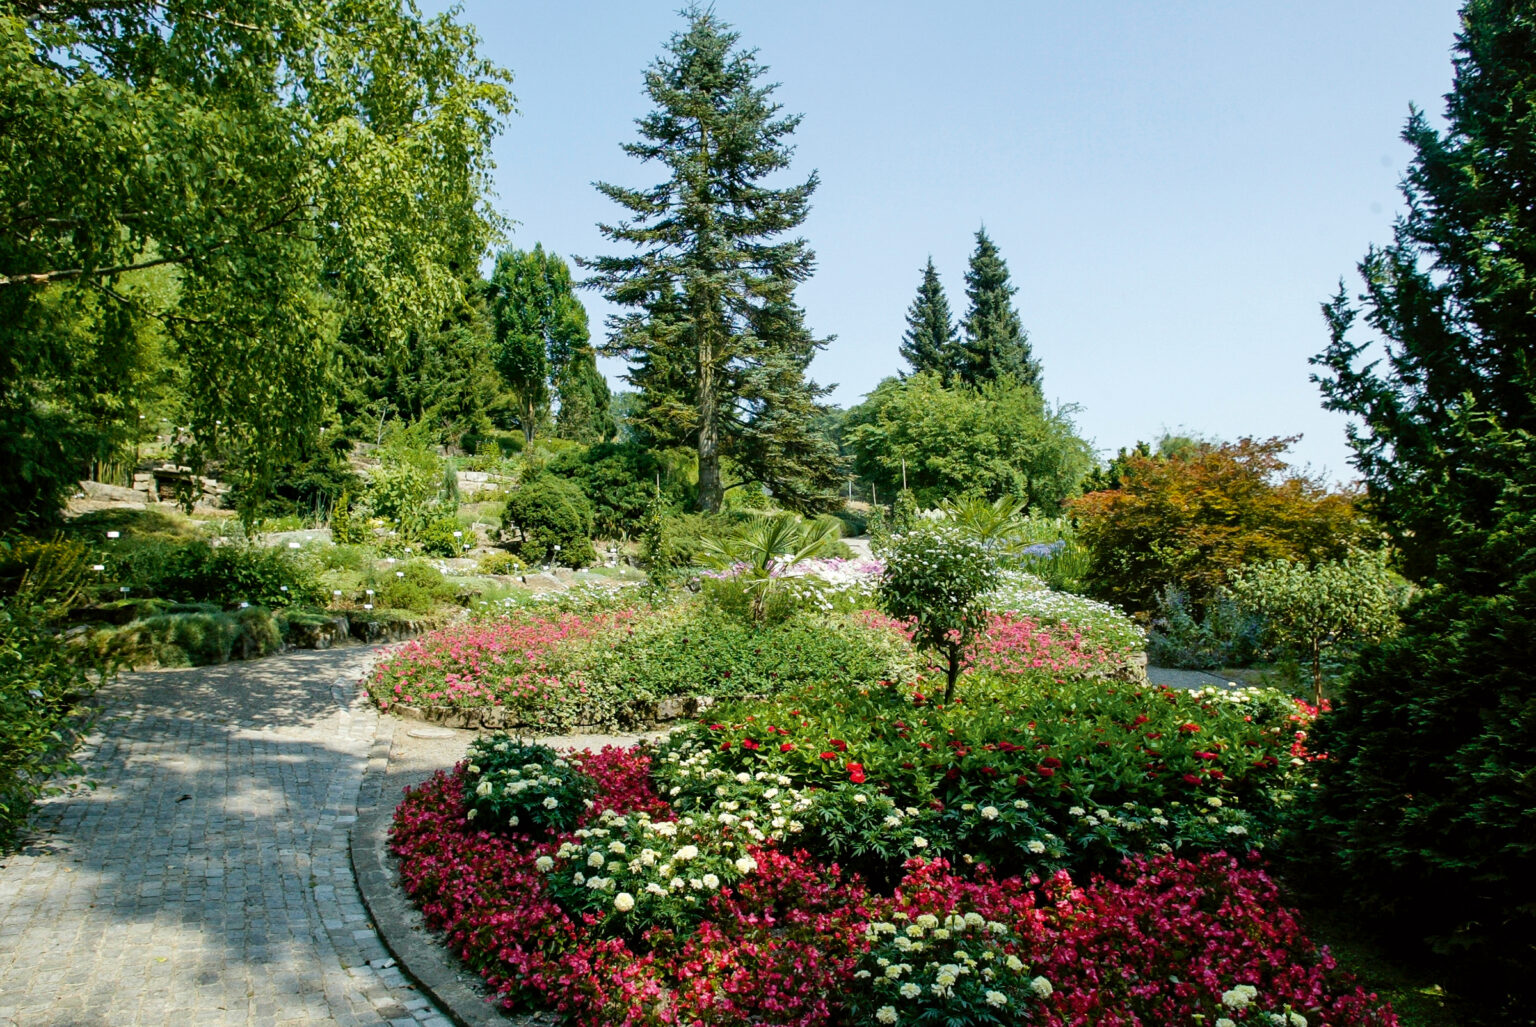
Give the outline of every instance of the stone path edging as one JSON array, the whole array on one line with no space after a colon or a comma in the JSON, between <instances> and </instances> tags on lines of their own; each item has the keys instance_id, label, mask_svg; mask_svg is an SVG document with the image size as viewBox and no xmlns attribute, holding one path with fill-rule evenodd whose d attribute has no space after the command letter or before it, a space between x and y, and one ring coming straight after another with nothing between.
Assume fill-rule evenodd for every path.
<instances>
[{"instance_id":1,"label":"stone path edging","mask_svg":"<svg viewBox=\"0 0 1536 1027\"><path fill-rule=\"evenodd\" d=\"M477 976L464 969L404 894L398 882L397 860L388 852L388 834L395 811L387 785L389 756L397 720L382 715L360 789L358 818L351 835L351 860L359 891L380 938L400 968L443 1014L462 1027L533 1027L550 1021L532 1017L507 1015L494 1008L492 996Z\"/></svg>"}]
</instances>

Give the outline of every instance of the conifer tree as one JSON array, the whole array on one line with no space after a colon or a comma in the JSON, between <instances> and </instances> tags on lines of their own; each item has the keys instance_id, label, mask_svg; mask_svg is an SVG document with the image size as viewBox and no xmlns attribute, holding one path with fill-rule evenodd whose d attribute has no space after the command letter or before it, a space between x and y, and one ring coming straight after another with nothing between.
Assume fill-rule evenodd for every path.
<instances>
[{"instance_id":1,"label":"conifer tree","mask_svg":"<svg viewBox=\"0 0 1536 1027\"><path fill-rule=\"evenodd\" d=\"M1351 441L1372 511L1394 538L1405 574L1420 585L1397 638L1365 653L1343 689L1338 710L1320 722L1321 788L1311 848L1329 854L1325 878L1338 881L1354 910L1379 920L1395 939L1424 938L1442 958L1438 965L1461 994L1491 1007L1486 1018L1513 1023L1529 1020L1530 970L1536 961L1536 506L1536 218L1536 1L1471 0L1464 7L1443 134L1415 109L1402 136L1416 151L1402 185L1407 206L1389 246L1371 249L1359 266L1365 292L1353 303L1343 288L1323 309L1331 330L1331 345L1315 360L1327 407L1352 415ZM1359 338L1352 324L1362 311L1372 332Z\"/></svg>"},{"instance_id":2,"label":"conifer tree","mask_svg":"<svg viewBox=\"0 0 1536 1027\"><path fill-rule=\"evenodd\" d=\"M645 76L645 91L656 107L638 122L641 139L623 147L630 155L665 166L671 177L655 187L635 189L599 182L598 190L624 208L626 221L599 227L608 239L636 247L639 252L582 262L595 273L588 282L630 313L611 319L607 353L627 358L641 404L631 427L654 443L693 446L699 459L698 508L718 511L725 489L753 481L768 485L780 501L805 507L830 505L838 483L836 449L813 426L824 390L807 379L804 371L817 350L827 343L812 337L792 293L814 268L814 256L804 238L779 238L803 224L817 180L815 173L798 185L769 189L761 180L788 169L799 116L781 116L754 52L736 49L738 36L706 10L691 9L686 30L676 34ZM725 458L743 471L743 480L727 485L720 475Z\"/></svg>"},{"instance_id":3,"label":"conifer tree","mask_svg":"<svg viewBox=\"0 0 1536 1027\"><path fill-rule=\"evenodd\" d=\"M908 329L900 347L900 354L911 366L914 373L931 372L948 381L959 372L961 357L960 343L951 315L948 301L930 255L924 270L922 281L907 314Z\"/></svg>"},{"instance_id":4,"label":"conifer tree","mask_svg":"<svg viewBox=\"0 0 1536 1027\"><path fill-rule=\"evenodd\" d=\"M966 279L970 307L964 323L962 378L973 385L1008 375L1036 388L1041 386L1041 368L1034 358L1012 298L1018 289L1010 284L1008 268L983 227L976 234L976 249L971 257Z\"/></svg>"}]
</instances>

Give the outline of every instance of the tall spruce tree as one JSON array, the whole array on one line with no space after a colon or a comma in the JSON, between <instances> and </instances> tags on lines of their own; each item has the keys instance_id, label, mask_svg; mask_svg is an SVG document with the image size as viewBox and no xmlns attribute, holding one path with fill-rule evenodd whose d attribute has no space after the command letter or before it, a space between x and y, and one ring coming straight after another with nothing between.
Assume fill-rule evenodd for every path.
<instances>
[{"instance_id":1,"label":"tall spruce tree","mask_svg":"<svg viewBox=\"0 0 1536 1027\"><path fill-rule=\"evenodd\" d=\"M596 365L595 354L590 345L583 345L564 364L555 383L560 405L556 419L556 432L561 437L590 445L610 441L617 430L611 411L611 394L606 381Z\"/></svg>"},{"instance_id":2,"label":"tall spruce tree","mask_svg":"<svg viewBox=\"0 0 1536 1027\"><path fill-rule=\"evenodd\" d=\"M966 278L969 309L964 324L962 378L973 385L1008 375L1036 388L1041 387L1041 367L1033 358L1026 333L1012 299L1017 290L1010 282L1008 268L983 227L976 234L976 249L971 256Z\"/></svg>"},{"instance_id":3,"label":"tall spruce tree","mask_svg":"<svg viewBox=\"0 0 1536 1027\"><path fill-rule=\"evenodd\" d=\"M1321 723L1322 785L1315 850L1330 854L1324 871L1361 912L1384 919L1395 938L1427 938L1463 994L1491 1001L1493 1018L1528 1022L1530 969L1536 964L1536 502L1536 126L1536 4L1529 0L1472 0L1464 6L1443 135L1414 109L1403 136L1416 152L1402 186L1407 205L1391 245L1370 251L1358 267L1366 285L1356 307L1343 290L1323 308L1333 337L1316 362L1326 405L1359 419L1349 434L1372 510L1393 535L1407 574L1422 585L1398 638L1366 653L1342 692L1340 709ZM1351 338L1353 322L1363 310L1372 337Z\"/></svg>"},{"instance_id":4,"label":"tall spruce tree","mask_svg":"<svg viewBox=\"0 0 1536 1027\"><path fill-rule=\"evenodd\" d=\"M959 372L962 356L959 340L944 290L930 255L916 297L910 307L907 316L908 329L900 347L900 354L911 366L914 373L931 372L948 381Z\"/></svg>"},{"instance_id":5,"label":"tall spruce tree","mask_svg":"<svg viewBox=\"0 0 1536 1027\"><path fill-rule=\"evenodd\" d=\"M778 239L803 224L818 177L785 188L768 188L762 180L789 167L792 149L788 142L801 117L781 116L754 52L735 49L738 36L706 10L691 9L686 30L676 34L645 76L645 90L656 108L638 122L641 140L623 146L627 154L668 168L671 178L653 188L635 189L600 182L596 188L625 209L627 220L599 227L608 239L637 247L640 252L582 262L595 273L588 282L630 313L611 318L607 353L625 357L642 402L631 427L654 442L695 447L699 462L698 508L716 511L728 486L762 481L784 502L809 508L833 503L838 480L836 448L814 429L819 398L827 392L806 378L807 364L826 341L813 338L793 297L794 289L812 273L815 258L804 238ZM743 472L743 481L727 485L721 478L725 458Z\"/></svg>"}]
</instances>

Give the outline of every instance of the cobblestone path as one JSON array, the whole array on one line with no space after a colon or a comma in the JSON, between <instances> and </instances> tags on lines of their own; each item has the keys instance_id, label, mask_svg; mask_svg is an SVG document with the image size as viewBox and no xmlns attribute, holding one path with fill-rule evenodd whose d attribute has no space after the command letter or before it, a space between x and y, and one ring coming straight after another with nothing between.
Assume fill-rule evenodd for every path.
<instances>
[{"instance_id":1,"label":"cobblestone path","mask_svg":"<svg viewBox=\"0 0 1536 1027\"><path fill-rule=\"evenodd\" d=\"M350 869L347 842L378 717L355 688L371 649L300 653L212 668L126 674L98 695L103 714L81 757L98 789L50 800L39 809L34 843L0 865L0 1026L66 1027L337 1024L448 1027L448 1022L406 983L371 927Z\"/></svg>"}]
</instances>

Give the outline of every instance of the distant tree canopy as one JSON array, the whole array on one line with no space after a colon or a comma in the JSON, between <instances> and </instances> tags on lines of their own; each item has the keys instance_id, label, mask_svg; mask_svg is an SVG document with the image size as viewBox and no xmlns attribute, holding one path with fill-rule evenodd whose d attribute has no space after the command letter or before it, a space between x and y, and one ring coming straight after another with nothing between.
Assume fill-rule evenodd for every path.
<instances>
[{"instance_id":1,"label":"distant tree canopy","mask_svg":"<svg viewBox=\"0 0 1536 1027\"><path fill-rule=\"evenodd\" d=\"M984 228L976 232L976 248L970 259L966 279L969 308L963 324L964 336L961 345L961 377L973 386L1007 376L1036 389L1041 387L1041 367L1034 357L1013 300L1017 290L1011 283L1007 266Z\"/></svg>"},{"instance_id":2,"label":"distant tree canopy","mask_svg":"<svg viewBox=\"0 0 1536 1027\"><path fill-rule=\"evenodd\" d=\"M596 368L585 307L575 295L570 269L564 260L536 245L532 251L508 250L499 253L487 290L495 336L494 356L496 368L517 399L517 415L526 440L531 442L539 425L546 421L552 395L559 398L559 435L587 442L603 441L612 434L607 385Z\"/></svg>"},{"instance_id":3,"label":"distant tree canopy","mask_svg":"<svg viewBox=\"0 0 1536 1027\"><path fill-rule=\"evenodd\" d=\"M811 275L815 259L805 239L782 237L805 222L816 175L798 184L769 189L762 180L789 168L797 116L781 116L754 52L737 49L738 36L709 12L692 9L686 31L679 32L646 74L645 89L655 108L639 122L641 140L624 146L629 155L663 166L671 176L657 186L637 190L600 182L599 191L623 208L626 221L600 227L606 237L639 251L584 261L609 300L632 311L611 321L607 353L626 358L641 401L629 424L643 439L662 446L689 445L698 453L698 509L718 511L727 487L765 483L781 503L800 510L833 506L839 478L835 448L812 428L824 390L805 377L808 365L825 341L814 338L794 297L795 287ZM727 459L743 472L741 481L726 483L721 470Z\"/></svg>"},{"instance_id":4,"label":"distant tree canopy","mask_svg":"<svg viewBox=\"0 0 1536 1027\"><path fill-rule=\"evenodd\" d=\"M175 356L194 456L219 453L255 495L325 422L330 405L333 344L343 318L364 319L377 337L402 346L417 327L434 328L462 299L464 273L475 266L498 226L485 207L492 138L512 106L507 74L478 56L475 33L447 16L426 18L397 0L367 0L341 5L305 0L276 0L239 15L182 1L73 2L0 6L0 460L0 517L21 524L48 518L92 461L114 457L136 436L141 409L128 386L165 352Z\"/></svg>"},{"instance_id":5,"label":"distant tree canopy","mask_svg":"<svg viewBox=\"0 0 1536 1027\"><path fill-rule=\"evenodd\" d=\"M1351 547L1367 539L1371 531L1356 510L1353 494L1328 491L1324 484L1294 471L1282 458L1294 439L1244 440L1232 444L1203 442L1170 448L1170 456L1137 451L1121 457L1117 488L1085 494L1069 503L1082 541L1092 555L1089 585L1099 595L1133 610L1152 610L1158 592L1171 583L1184 589L1201 604L1227 582L1228 572L1249 564L1278 559L1297 560L1309 565L1346 556Z\"/></svg>"},{"instance_id":6,"label":"distant tree canopy","mask_svg":"<svg viewBox=\"0 0 1536 1027\"><path fill-rule=\"evenodd\" d=\"M961 382L947 387L935 373L919 373L904 380L887 378L860 405L849 411L842 431L858 473L892 495L905 482L923 505L934 506L945 497L968 493L988 498L1014 495L1034 509L1056 513L1092 467L1092 451L1076 433L1069 410L1050 410L1036 390L1010 375L974 388Z\"/></svg>"}]
</instances>

